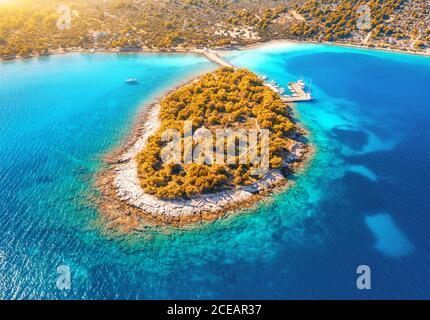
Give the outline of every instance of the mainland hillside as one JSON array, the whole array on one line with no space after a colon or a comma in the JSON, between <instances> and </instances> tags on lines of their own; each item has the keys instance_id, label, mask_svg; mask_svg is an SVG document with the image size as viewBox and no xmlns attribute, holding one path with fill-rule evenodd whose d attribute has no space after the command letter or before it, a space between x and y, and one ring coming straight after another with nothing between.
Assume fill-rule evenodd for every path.
<instances>
[{"instance_id":1,"label":"mainland hillside","mask_svg":"<svg viewBox=\"0 0 430 320\"><path fill-rule=\"evenodd\" d=\"M8 5L0 3L0 56L4 58L23 57L46 54L54 50L86 49L147 50L172 50L201 47L219 48L250 44L277 39L290 39L323 42L330 42L422 52L430 52L430 2L426 0L359 0L283 0L271 1L243 0L77 0L17 0ZM361 8L362 5L369 5L370 19L363 16L367 11ZM365 27L357 27L357 21L364 22ZM68 25L64 19L70 17Z\"/></svg>"}]
</instances>

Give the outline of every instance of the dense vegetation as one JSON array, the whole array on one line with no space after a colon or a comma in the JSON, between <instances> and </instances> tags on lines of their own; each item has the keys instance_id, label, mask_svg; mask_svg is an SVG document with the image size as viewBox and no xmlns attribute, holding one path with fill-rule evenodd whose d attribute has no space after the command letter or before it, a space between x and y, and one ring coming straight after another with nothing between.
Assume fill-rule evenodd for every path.
<instances>
[{"instance_id":1,"label":"dense vegetation","mask_svg":"<svg viewBox=\"0 0 430 320\"><path fill-rule=\"evenodd\" d=\"M282 166L284 153L289 151L291 144L290 136L295 133L296 129L289 117L289 109L277 94L265 85L258 76L244 69L221 68L216 71L206 75L197 81L180 88L163 99L159 116L161 121L161 127L149 140L145 149L138 155L137 160L139 165L138 169L141 185L145 191L161 198L168 198L189 197L196 194L206 193L239 185L248 185L258 180L262 176L252 176L250 171L258 165L248 161L244 164L239 164L239 156L234 163L226 165L220 164L195 163L185 164L166 164L162 161L161 152L167 142L163 142L162 135L168 129L177 129L183 133L183 125L186 120L192 121L193 130L203 127L207 128L215 135L216 129L229 128L234 131L240 128L266 129L270 130L270 168L278 168ZM181 148L184 149L184 140L181 136Z\"/></svg>"},{"instance_id":2,"label":"dense vegetation","mask_svg":"<svg viewBox=\"0 0 430 320\"><path fill-rule=\"evenodd\" d=\"M0 57L29 56L40 54L47 54L49 50L82 48L83 49L117 49L121 50L140 49L175 49L197 47L220 47L247 44L275 39L291 39L321 41L332 41L373 46L393 47L408 50L424 50L430 47L430 2L425 0L277 0L254 1L250 0L111 0L15 0L9 5L0 4ZM356 10L362 5L368 5L371 11L371 30L364 30L357 28L357 21L361 15ZM58 18L65 13L56 11L60 5L69 6L71 15L71 28L58 29L57 24Z\"/></svg>"},{"instance_id":3,"label":"dense vegetation","mask_svg":"<svg viewBox=\"0 0 430 320\"><path fill-rule=\"evenodd\" d=\"M430 42L430 5L428 1L420 0L415 1L395 0L370 0L366 1L356 0L311 0L300 6L296 6L296 10L304 17L305 21L293 23L290 29L294 35L300 38L330 41L354 41L360 43L365 41L371 45L388 46L395 43L399 47L419 47L418 42L423 46ZM364 30L357 27L357 22L364 13L358 9L365 4L369 8L370 20L369 28Z\"/></svg>"},{"instance_id":4,"label":"dense vegetation","mask_svg":"<svg viewBox=\"0 0 430 320\"><path fill-rule=\"evenodd\" d=\"M246 44L248 38L242 29L238 29L237 25L226 22L230 17L234 17L245 8L258 10L289 2L291 0L266 1L257 5L251 0L233 2L226 0L55 0L17 0L8 6L0 5L0 55L4 57L11 56L27 56L46 53L48 50L83 48L119 49L124 50L141 48L148 49L164 49L211 46L215 47L236 44ZM63 15L64 11L57 11L59 7L64 5L70 8L71 23L70 28L58 29L57 24L58 18ZM232 36L227 33L236 29L237 35ZM255 22L255 18L247 22ZM227 32L225 36L220 30ZM261 25L267 24L263 20Z\"/></svg>"}]
</instances>

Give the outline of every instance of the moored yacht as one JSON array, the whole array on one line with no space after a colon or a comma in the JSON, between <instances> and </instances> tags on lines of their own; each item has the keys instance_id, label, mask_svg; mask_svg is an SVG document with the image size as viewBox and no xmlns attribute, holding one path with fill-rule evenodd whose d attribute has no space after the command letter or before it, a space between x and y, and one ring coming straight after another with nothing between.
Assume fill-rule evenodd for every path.
<instances>
[{"instance_id":1,"label":"moored yacht","mask_svg":"<svg viewBox=\"0 0 430 320\"><path fill-rule=\"evenodd\" d=\"M135 84L137 83L137 79L135 78L129 78L124 81L128 84Z\"/></svg>"}]
</instances>

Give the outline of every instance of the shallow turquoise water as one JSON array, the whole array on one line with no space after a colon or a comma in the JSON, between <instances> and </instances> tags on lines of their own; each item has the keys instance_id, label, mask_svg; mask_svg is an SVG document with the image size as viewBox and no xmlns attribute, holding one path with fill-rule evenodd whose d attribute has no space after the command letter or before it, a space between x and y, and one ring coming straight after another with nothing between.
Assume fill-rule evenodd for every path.
<instances>
[{"instance_id":1,"label":"shallow turquoise water","mask_svg":"<svg viewBox=\"0 0 430 320\"><path fill-rule=\"evenodd\" d=\"M213 65L197 56L169 55L86 55L74 54L0 64L0 190L0 298L132 298L430 298L429 194L430 136L427 129L430 115L430 58L324 46L297 45L289 47L273 47L231 53L227 56L233 63L267 75L285 86L302 75L313 83L312 90L317 100L298 105L298 117L310 131L318 152L307 171L298 177L293 188L257 210L190 231L148 230L140 236L117 236L103 234L87 194L91 189L93 175L101 165L100 156L118 143L129 127L140 105L151 100L165 90L198 73L213 69ZM372 271L372 291L358 291L355 286L357 265L368 264ZM62 292L56 288L57 265L68 264L72 272L72 289ZM122 81L129 77L137 77L141 82L136 86L127 86ZM414 92L413 100L407 92Z\"/></svg>"}]
</instances>

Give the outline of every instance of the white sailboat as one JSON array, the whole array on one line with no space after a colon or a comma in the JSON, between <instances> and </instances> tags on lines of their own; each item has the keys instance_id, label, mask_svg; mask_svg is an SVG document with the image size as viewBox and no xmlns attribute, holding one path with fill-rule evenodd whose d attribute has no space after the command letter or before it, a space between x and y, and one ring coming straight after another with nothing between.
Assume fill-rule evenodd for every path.
<instances>
[{"instance_id":1,"label":"white sailboat","mask_svg":"<svg viewBox=\"0 0 430 320\"><path fill-rule=\"evenodd\" d=\"M135 84L137 83L137 79L135 78L129 78L124 81L128 84Z\"/></svg>"}]
</instances>

